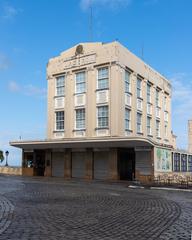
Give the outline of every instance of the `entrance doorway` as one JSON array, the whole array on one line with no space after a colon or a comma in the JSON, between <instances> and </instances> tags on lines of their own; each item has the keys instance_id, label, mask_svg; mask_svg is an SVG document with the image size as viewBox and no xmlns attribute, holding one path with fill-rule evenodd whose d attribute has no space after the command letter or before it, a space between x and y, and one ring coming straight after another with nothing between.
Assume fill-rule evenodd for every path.
<instances>
[{"instance_id":1,"label":"entrance doorway","mask_svg":"<svg viewBox=\"0 0 192 240\"><path fill-rule=\"evenodd\" d=\"M119 149L118 154L118 169L120 180L133 180L135 177L135 154L134 149Z\"/></svg>"},{"instance_id":2,"label":"entrance doorway","mask_svg":"<svg viewBox=\"0 0 192 240\"><path fill-rule=\"evenodd\" d=\"M34 176L44 176L45 166L45 152L43 151L35 151L34 168Z\"/></svg>"}]
</instances>

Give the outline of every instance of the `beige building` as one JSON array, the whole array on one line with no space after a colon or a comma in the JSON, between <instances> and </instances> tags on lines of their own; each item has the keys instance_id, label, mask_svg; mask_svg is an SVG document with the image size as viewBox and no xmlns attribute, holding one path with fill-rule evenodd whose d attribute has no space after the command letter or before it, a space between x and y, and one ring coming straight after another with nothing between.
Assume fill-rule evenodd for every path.
<instances>
[{"instance_id":1,"label":"beige building","mask_svg":"<svg viewBox=\"0 0 192 240\"><path fill-rule=\"evenodd\" d=\"M23 148L23 175L40 175L55 176L67 178L108 179L115 180L119 179L132 180L136 178L143 181L152 179L155 174L162 171L172 172L171 152L174 141L171 130L171 86L168 80L116 41L111 43L82 43L63 52L57 57L50 59L47 66L48 94L48 122L47 139L43 141L35 141L11 142L12 146Z\"/></svg>"}]
</instances>

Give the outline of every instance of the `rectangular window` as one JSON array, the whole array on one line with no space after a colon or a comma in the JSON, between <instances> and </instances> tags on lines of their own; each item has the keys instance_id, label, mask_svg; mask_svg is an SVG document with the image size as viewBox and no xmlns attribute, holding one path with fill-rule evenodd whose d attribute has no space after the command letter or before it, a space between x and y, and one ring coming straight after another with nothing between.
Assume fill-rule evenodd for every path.
<instances>
[{"instance_id":1,"label":"rectangular window","mask_svg":"<svg viewBox=\"0 0 192 240\"><path fill-rule=\"evenodd\" d=\"M140 98L142 97L141 89L142 81L141 79L137 78L137 97Z\"/></svg>"},{"instance_id":2,"label":"rectangular window","mask_svg":"<svg viewBox=\"0 0 192 240\"><path fill-rule=\"evenodd\" d=\"M168 97L164 96L164 110L167 110L167 98Z\"/></svg>"},{"instance_id":3,"label":"rectangular window","mask_svg":"<svg viewBox=\"0 0 192 240\"><path fill-rule=\"evenodd\" d=\"M57 112L56 113L56 130L64 130L64 111L59 111Z\"/></svg>"},{"instance_id":4,"label":"rectangular window","mask_svg":"<svg viewBox=\"0 0 192 240\"><path fill-rule=\"evenodd\" d=\"M168 127L166 123L165 125L165 138L169 137L168 136Z\"/></svg>"},{"instance_id":5,"label":"rectangular window","mask_svg":"<svg viewBox=\"0 0 192 240\"><path fill-rule=\"evenodd\" d=\"M159 106L159 91L160 93L159 89L156 89L156 106L160 107Z\"/></svg>"},{"instance_id":6,"label":"rectangular window","mask_svg":"<svg viewBox=\"0 0 192 240\"><path fill-rule=\"evenodd\" d=\"M181 170L182 172L186 172L187 170L187 154L181 154Z\"/></svg>"},{"instance_id":7,"label":"rectangular window","mask_svg":"<svg viewBox=\"0 0 192 240\"><path fill-rule=\"evenodd\" d=\"M149 117L147 117L147 133L148 135L152 135L151 126L151 118Z\"/></svg>"},{"instance_id":8,"label":"rectangular window","mask_svg":"<svg viewBox=\"0 0 192 240\"><path fill-rule=\"evenodd\" d=\"M130 74L131 76L130 72L129 72L125 70L125 92L127 93L131 92L130 78Z\"/></svg>"},{"instance_id":9,"label":"rectangular window","mask_svg":"<svg viewBox=\"0 0 192 240\"><path fill-rule=\"evenodd\" d=\"M125 130L131 130L131 110L126 108L125 111Z\"/></svg>"},{"instance_id":10,"label":"rectangular window","mask_svg":"<svg viewBox=\"0 0 192 240\"><path fill-rule=\"evenodd\" d=\"M147 103L151 103L151 86L148 82L147 87Z\"/></svg>"},{"instance_id":11,"label":"rectangular window","mask_svg":"<svg viewBox=\"0 0 192 240\"><path fill-rule=\"evenodd\" d=\"M78 72L80 73L76 73L76 88L75 93L84 93L86 90L86 86L85 88L86 83L85 78L85 72Z\"/></svg>"},{"instance_id":12,"label":"rectangular window","mask_svg":"<svg viewBox=\"0 0 192 240\"><path fill-rule=\"evenodd\" d=\"M102 89L107 89L109 86L109 72L108 67L106 67L98 69L98 82L97 87L99 90Z\"/></svg>"},{"instance_id":13,"label":"rectangular window","mask_svg":"<svg viewBox=\"0 0 192 240\"><path fill-rule=\"evenodd\" d=\"M164 121L168 122L168 112L166 110L164 113Z\"/></svg>"},{"instance_id":14,"label":"rectangular window","mask_svg":"<svg viewBox=\"0 0 192 240\"><path fill-rule=\"evenodd\" d=\"M176 172L180 172L180 153L174 153L174 162L173 167L174 165L174 171Z\"/></svg>"},{"instance_id":15,"label":"rectangular window","mask_svg":"<svg viewBox=\"0 0 192 240\"><path fill-rule=\"evenodd\" d=\"M192 172L192 155L188 155L188 171L191 172Z\"/></svg>"},{"instance_id":16,"label":"rectangular window","mask_svg":"<svg viewBox=\"0 0 192 240\"><path fill-rule=\"evenodd\" d=\"M137 133L142 133L142 114L138 113L137 114Z\"/></svg>"},{"instance_id":17,"label":"rectangular window","mask_svg":"<svg viewBox=\"0 0 192 240\"><path fill-rule=\"evenodd\" d=\"M97 113L98 124L98 128L108 128L108 106L101 106L97 108L98 112Z\"/></svg>"},{"instance_id":18,"label":"rectangular window","mask_svg":"<svg viewBox=\"0 0 192 240\"><path fill-rule=\"evenodd\" d=\"M156 120L156 137L160 138L160 121Z\"/></svg>"},{"instance_id":19,"label":"rectangular window","mask_svg":"<svg viewBox=\"0 0 192 240\"><path fill-rule=\"evenodd\" d=\"M59 76L61 77L57 77L56 80L56 96L63 96L65 93L65 76Z\"/></svg>"},{"instance_id":20,"label":"rectangular window","mask_svg":"<svg viewBox=\"0 0 192 240\"><path fill-rule=\"evenodd\" d=\"M85 129L85 109L76 109L76 129Z\"/></svg>"}]
</instances>

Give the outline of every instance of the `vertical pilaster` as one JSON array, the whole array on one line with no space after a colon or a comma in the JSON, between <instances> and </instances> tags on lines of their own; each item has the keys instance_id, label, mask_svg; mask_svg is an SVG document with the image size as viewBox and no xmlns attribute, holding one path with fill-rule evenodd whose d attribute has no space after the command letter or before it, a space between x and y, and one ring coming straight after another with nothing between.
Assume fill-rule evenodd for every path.
<instances>
[{"instance_id":1,"label":"vertical pilaster","mask_svg":"<svg viewBox=\"0 0 192 240\"><path fill-rule=\"evenodd\" d=\"M88 148L86 151L86 173L85 178L89 180L93 179L93 150L92 148Z\"/></svg>"},{"instance_id":2,"label":"vertical pilaster","mask_svg":"<svg viewBox=\"0 0 192 240\"><path fill-rule=\"evenodd\" d=\"M64 178L66 179L70 179L72 176L72 165L71 161L72 163L71 154L71 149L66 149L64 163Z\"/></svg>"},{"instance_id":3,"label":"vertical pilaster","mask_svg":"<svg viewBox=\"0 0 192 240\"><path fill-rule=\"evenodd\" d=\"M117 180L119 179L118 172L118 155L117 148L111 148L109 154L109 179L112 180Z\"/></svg>"},{"instance_id":4,"label":"vertical pilaster","mask_svg":"<svg viewBox=\"0 0 192 240\"><path fill-rule=\"evenodd\" d=\"M45 155L45 169L44 176L49 177L53 176L52 175L52 171L51 162L52 158L51 160L52 155L51 150L46 150Z\"/></svg>"}]
</instances>

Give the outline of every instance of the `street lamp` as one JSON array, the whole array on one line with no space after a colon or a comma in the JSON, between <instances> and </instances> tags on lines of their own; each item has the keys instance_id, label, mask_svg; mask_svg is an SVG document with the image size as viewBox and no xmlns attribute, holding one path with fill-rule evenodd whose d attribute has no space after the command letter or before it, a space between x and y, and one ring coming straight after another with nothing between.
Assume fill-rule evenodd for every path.
<instances>
[{"instance_id":1,"label":"street lamp","mask_svg":"<svg viewBox=\"0 0 192 240\"><path fill-rule=\"evenodd\" d=\"M8 159L9 151L7 151L5 152L6 158L6 162L5 166L8 166Z\"/></svg>"}]
</instances>

